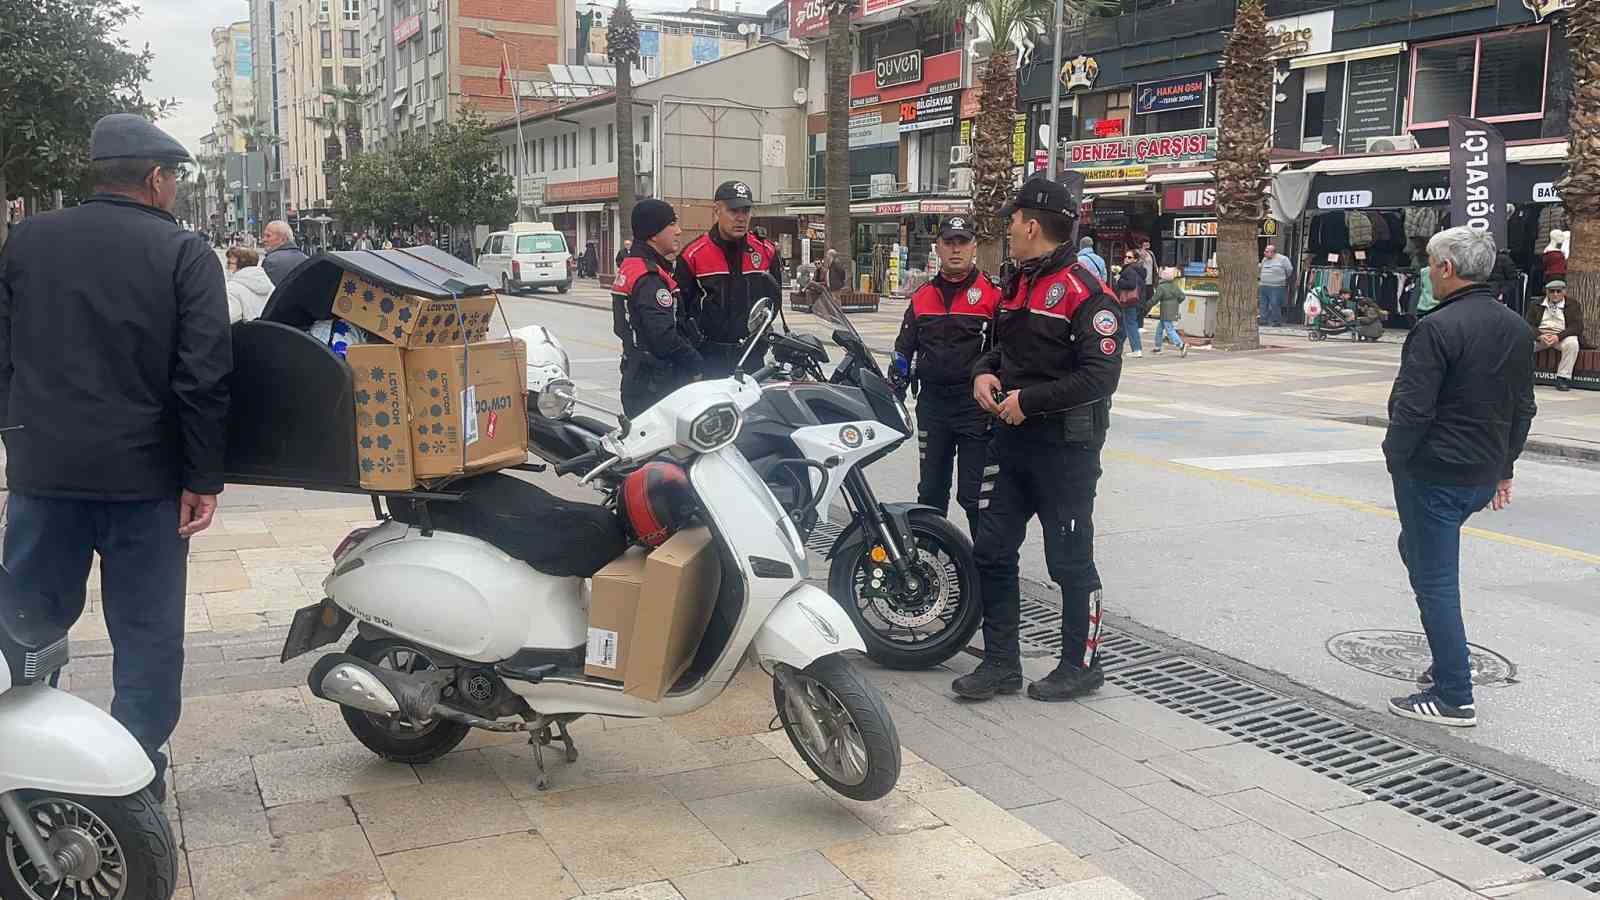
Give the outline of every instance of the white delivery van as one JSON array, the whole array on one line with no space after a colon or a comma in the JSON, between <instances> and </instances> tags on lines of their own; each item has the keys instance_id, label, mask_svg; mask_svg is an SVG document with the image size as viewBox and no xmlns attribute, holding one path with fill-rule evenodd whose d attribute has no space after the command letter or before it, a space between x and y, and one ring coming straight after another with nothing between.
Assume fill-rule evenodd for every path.
<instances>
[{"instance_id":1,"label":"white delivery van","mask_svg":"<svg viewBox=\"0 0 1600 900\"><path fill-rule=\"evenodd\" d=\"M554 286L561 293L567 293L573 284L575 262L562 233L550 222L513 222L506 231L492 232L482 245L477 266L497 280L502 294L510 294L524 289Z\"/></svg>"}]
</instances>

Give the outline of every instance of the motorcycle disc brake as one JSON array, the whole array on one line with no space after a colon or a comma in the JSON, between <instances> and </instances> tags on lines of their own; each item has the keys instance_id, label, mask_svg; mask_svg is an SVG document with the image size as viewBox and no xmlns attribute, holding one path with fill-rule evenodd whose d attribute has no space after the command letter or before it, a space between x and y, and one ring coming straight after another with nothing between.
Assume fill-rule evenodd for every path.
<instances>
[{"instance_id":1,"label":"motorcycle disc brake","mask_svg":"<svg viewBox=\"0 0 1600 900\"><path fill-rule=\"evenodd\" d=\"M948 602L949 588L935 557L926 550L918 547L918 557L914 567L921 582L921 590L912 592L907 589L891 566L874 562L870 558L864 562L861 573L864 577L862 596L871 602L873 608L887 623L906 628L916 628L927 625L942 615Z\"/></svg>"}]
</instances>

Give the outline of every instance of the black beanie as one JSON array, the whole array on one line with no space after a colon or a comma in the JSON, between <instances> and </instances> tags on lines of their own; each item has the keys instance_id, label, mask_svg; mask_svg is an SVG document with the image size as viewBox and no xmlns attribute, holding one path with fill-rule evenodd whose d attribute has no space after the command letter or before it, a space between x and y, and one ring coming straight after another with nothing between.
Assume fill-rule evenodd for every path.
<instances>
[{"instance_id":1,"label":"black beanie","mask_svg":"<svg viewBox=\"0 0 1600 900\"><path fill-rule=\"evenodd\" d=\"M676 222L676 212L670 204L662 200L654 198L645 198L637 202L632 211L631 218L631 227L634 240L647 241L662 231L669 225Z\"/></svg>"}]
</instances>

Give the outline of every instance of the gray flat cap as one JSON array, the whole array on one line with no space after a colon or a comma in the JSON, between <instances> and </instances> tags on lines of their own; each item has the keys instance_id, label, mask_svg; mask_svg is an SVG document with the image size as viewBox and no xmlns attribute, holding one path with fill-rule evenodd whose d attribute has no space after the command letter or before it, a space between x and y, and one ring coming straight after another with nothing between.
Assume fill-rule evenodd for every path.
<instances>
[{"instance_id":1,"label":"gray flat cap","mask_svg":"<svg viewBox=\"0 0 1600 900\"><path fill-rule=\"evenodd\" d=\"M173 161L192 161L191 155L179 142L144 118L135 114L122 113L105 116L96 123L92 131L90 154L92 161L116 159L151 159L164 162Z\"/></svg>"}]
</instances>

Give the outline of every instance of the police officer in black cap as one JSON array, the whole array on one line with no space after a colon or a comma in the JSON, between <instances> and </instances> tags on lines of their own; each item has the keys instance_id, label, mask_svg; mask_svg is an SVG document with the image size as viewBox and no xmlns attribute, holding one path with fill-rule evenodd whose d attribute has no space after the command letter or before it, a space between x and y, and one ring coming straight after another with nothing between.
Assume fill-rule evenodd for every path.
<instances>
[{"instance_id":1,"label":"police officer in black cap","mask_svg":"<svg viewBox=\"0 0 1600 900\"><path fill-rule=\"evenodd\" d=\"M164 793L164 745L179 719L188 539L210 525L222 487L231 350L226 284L219 259L202 235L182 227L173 216L179 182L191 157L182 145L138 115L118 114L101 118L92 131L90 150L95 193L79 206L27 218L14 229L0 256L0 420L16 429L4 434L10 494L3 563L23 588L48 596L58 625L70 626L81 613L93 554L101 557L103 610L114 652L112 713L142 745L156 766L158 796Z\"/></svg>"},{"instance_id":2,"label":"police officer in black cap","mask_svg":"<svg viewBox=\"0 0 1600 900\"><path fill-rule=\"evenodd\" d=\"M678 260L675 273L682 290L686 320L692 323L691 332L701 337L700 350L705 360L704 377L716 378L729 376L742 351L748 335L748 319L752 301L772 293L771 287L759 285L748 275L763 272L771 276L781 288L783 281L783 265L775 246L751 232L752 191L742 180L721 183L714 194L714 223L707 233L689 244ZM752 371L762 365L761 354L752 354L746 368Z\"/></svg>"},{"instance_id":3,"label":"police officer in black cap","mask_svg":"<svg viewBox=\"0 0 1600 900\"><path fill-rule=\"evenodd\" d=\"M697 378L703 366L701 355L685 333L678 284L671 272L669 258L678 251L681 232L673 206L661 200L647 197L634 206L631 223L633 239L612 286L614 331L623 343L621 397L624 413L631 417L643 412L667 394Z\"/></svg>"},{"instance_id":4,"label":"police officer in black cap","mask_svg":"<svg viewBox=\"0 0 1600 900\"><path fill-rule=\"evenodd\" d=\"M1029 686L1029 697L1049 701L1067 700L1094 691L1104 683L1097 652L1101 613L1101 582L1093 560L1093 506L1112 397L1120 376L1121 312L1102 279L1077 261L1072 242L1082 177L1069 172L1067 184L1038 177L1028 180L1008 209L1010 250L1019 267L1004 289L995 330L995 347L974 366L973 399L999 420L988 453L979 504L983 509L974 545L984 609L984 659L974 672L954 681L955 693L975 700L1018 691L1023 685L1019 641L1018 551L1030 520L1037 515L1042 525L1047 569L1062 591L1062 658L1053 673Z\"/></svg>"},{"instance_id":5,"label":"police officer in black cap","mask_svg":"<svg viewBox=\"0 0 1600 900\"><path fill-rule=\"evenodd\" d=\"M918 501L947 515L952 471L959 459L956 496L967 516L972 534L977 534L980 484L992 419L973 399L971 384L973 365L992 347L992 325L1000 299L1000 288L975 266L975 237L968 216L946 218L939 229L936 245L940 268L938 274L913 292L895 346L888 376L902 395L909 383L917 389L917 421L920 468Z\"/></svg>"}]
</instances>

